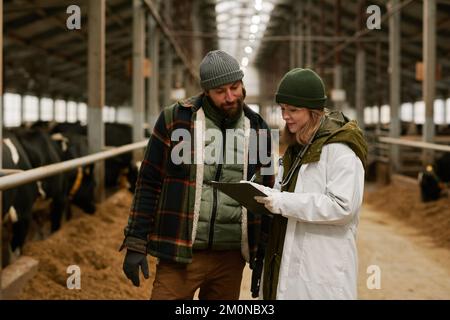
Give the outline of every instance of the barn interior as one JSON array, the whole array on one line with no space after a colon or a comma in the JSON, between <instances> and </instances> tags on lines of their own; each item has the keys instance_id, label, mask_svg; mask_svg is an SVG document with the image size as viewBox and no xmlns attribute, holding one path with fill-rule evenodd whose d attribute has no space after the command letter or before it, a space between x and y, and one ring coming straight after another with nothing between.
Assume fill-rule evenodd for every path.
<instances>
[{"instance_id":1,"label":"barn interior","mask_svg":"<svg viewBox=\"0 0 450 320\"><path fill-rule=\"evenodd\" d=\"M1 218L3 243L10 241L5 235L18 218L5 204L22 185L72 172L67 198L73 201L79 168L95 180L96 214L86 214L86 206L72 208L71 219L64 218L59 230L49 221L31 222L34 232L25 234L26 241L6 261L1 261L0 299L149 299L153 280L146 281L143 287L134 290L121 273L122 253L118 253L132 200L137 170L158 117L164 108L201 92L199 65L208 51L220 49L235 57L244 73L245 102L251 110L260 114L274 132L282 132L285 126L280 107L274 99L278 84L285 73L294 68L309 68L319 74L325 84L328 109L342 111L348 118L356 120L368 143L369 151L365 173L365 187L359 234L360 265L358 295L360 299L450 299L450 62L450 1L446 0L155 0L0 0L0 42L3 48L0 58L1 109L0 186L3 213ZM7 153L12 155L10 133L43 125L53 136L62 125L80 130L82 150L69 159L60 158L58 165L48 168L51 163L31 167L27 170L5 166ZM79 265L86 272L85 290L69 290L66 285L69 265ZM366 284L372 265L380 266L384 276L382 289L375 290ZM246 268L240 299L251 299L249 279L251 271ZM287 145L281 138L275 157L282 157ZM52 215L30 203L34 209L33 217ZM111 231L106 242L99 236L103 227ZM148 259L154 276L157 261L153 257ZM114 274L112 282L105 281L107 274Z\"/></svg>"}]
</instances>

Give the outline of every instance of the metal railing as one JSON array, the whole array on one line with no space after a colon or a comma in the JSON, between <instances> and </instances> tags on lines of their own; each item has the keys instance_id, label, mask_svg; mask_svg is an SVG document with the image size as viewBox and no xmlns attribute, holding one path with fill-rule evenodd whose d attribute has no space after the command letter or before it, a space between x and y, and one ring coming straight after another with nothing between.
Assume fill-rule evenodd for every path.
<instances>
[{"instance_id":1,"label":"metal railing","mask_svg":"<svg viewBox=\"0 0 450 320\"><path fill-rule=\"evenodd\" d=\"M58 163L40 167L0 177L0 191L2 191L35 181L82 166L112 157L125 153L146 147L148 140L138 142L114 148L110 150L100 152L86 156Z\"/></svg>"},{"instance_id":2,"label":"metal railing","mask_svg":"<svg viewBox=\"0 0 450 320\"><path fill-rule=\"evenodd\" d=\"M411 147L413 147L423 149L427 149L446 152L450 152L450 146L448 145L439 144L420 141L415 141L407 140L399 138L383 137L379 137L379 141L385 143L404 146Z\"/></svg>"}]
</instances>

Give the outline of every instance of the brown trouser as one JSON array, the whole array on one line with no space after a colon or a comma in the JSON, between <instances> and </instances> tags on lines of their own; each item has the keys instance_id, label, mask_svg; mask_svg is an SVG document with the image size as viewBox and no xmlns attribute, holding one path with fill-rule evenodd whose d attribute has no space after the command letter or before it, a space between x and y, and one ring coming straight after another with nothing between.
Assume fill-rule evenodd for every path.
<instances>
[{"instance_id":1,"label":"brown trouser","mask_svg":"<svg viewBox=\"0 0 450 320\"><path fill-rule=\"evenodd\" d=\"M178 263L161 259L157 266L151 299L154 300L192 300L195 292L200 287L199 300L235 300L239 299L241 281L245 262L239 250L227 251L197 250L199 251L194 251L192 263L188 264Z\"/></svg>"}]
</instances>

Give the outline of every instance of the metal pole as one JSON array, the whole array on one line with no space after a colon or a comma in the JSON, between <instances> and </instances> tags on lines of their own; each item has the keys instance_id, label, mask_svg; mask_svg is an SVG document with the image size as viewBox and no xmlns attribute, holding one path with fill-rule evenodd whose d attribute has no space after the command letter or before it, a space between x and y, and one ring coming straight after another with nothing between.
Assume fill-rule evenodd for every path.
<instances>
[{"instance_id":1,"label":"metal pole","mask_svg":"<svg viewBox=\"0 0 450 320\"><path fill-rule=\"evenodd\" d=\"M171 102L170 98L172 86L173 74L173 54L171 45L170 40L166 38L164 42L164 80L163 103L163 107L168 106ZM171 9L172 2L168 0L164 3L165 7L164 10L165 20L170 22L171 14L172 10Z\"/></svg>"},{"instance_id":2,"label":"metal pole","mask_svg":"<svg viewBox=\"0 0 450 320\"><path fill-rule=\"evenodd\" d=\"M311 30L312 22L312 12L311 14L312 8L312 4L311 0L308 0L307 5L307 16L306 33L307 37L311 37L312 35L312 28ZM313 41L309 40L306 43L306 67L309 68L313 68L313 53L312 42Z\"/></svg>"},{"instance_id":3,"label":"metal pole","mask_svg":"<svg viewBox=\"0 0 450 320\"><path fill-rule=\"evenodd\" d=\"M423 53L424 67L422 87L423 89L423 97L425 105L425 122L423 130L423 141L428 142L433 142L435 133L434 116L434 107L436 78L436 0L428 0L423 2ZM433 157L433 152L424 152L423 157L424 164L431 162Z\"/></svg>"},{"instance_id":4,"label":"metal pole","mask_svg":"<svg viewBox=\"0 0 450 320\"><path fill-rule=\"evenodd\" d=\"M42 104L42 96L39 95L37 98L38 98L38 115L37 119L38 121L41 120Z\"/></svg>"},{"instance_id":5,"label":"metal pole","mask_svg":"<svg viewBox=\"0 0 450 320\"><path fill-rule=\"evenodd\" d=\"M343 87L343 74L341 60L341 51L337 50L335 53L334 79L334 90L341 90ZM341 0L335 0L336 11L335 12L335 36L340 38L341 34ZM343 101L335 101L335 105L338 110L341 110L343 105Z\"/></svg>"},{"instance_id":6,"label":"metal pole","mask_svg":"<svg viewBox=\"0 0 450 320\"><path fill-rule=\"evenodd\" d=\"M62 100L64 103L64 112L65 122L68 122L69 115L68 112L68 102L67 97L63 97L65 98Z\"/></svg>"},{"instance_id":7,"label":"metal pole","mask_svg":"<svg viewBox=\"0 0 450 320\"><path fill-rule=\"evenodd\" d=\"M148 93L149 91L148 100L148 122L149 130L152 130L156 121L160 111L159 98L159 52L160 32L154 19L153 15L148 15L149 34L147 38L148 38L148 53L150 60L151 66L151 70L150 75L148 79ZM159 3L157 1L155 5L159 7Z\"/></svg>"},{"instance_id":8,"label":"metal pole","mask_svg":"<svg viewBox=\"0 0 450 320\"><path fill-rule=\"evenodd\" d=\"M304 19L303 2L301 1L296 1L296 6L297 4L296 10L297 32L299 37L304 37ZM305 67L304 66L304 41L302 40L297 43L297 58L298 66L301 68Z\"/></svg>"},{"instance_id":9,"label":"metal pole","mask_svg":"<svg viewBox=\"0 0 450 320\"><path fill-rule=\"evenodd\" d=\"M20 99L19 104L19 124L20 126L23 122L23 116L24 100L24 96L20 94L19 95Z\"/></svg>"},{"instance_id":10,"label":"metal pole","mask_svg":"<svg viewBox=\"0 0 450 320\"><path fill-rule=\"evenodd\" d=\"M88 113L87 122L88 140L90 153L101 151L104 145L104 126L102 112L105 100L105 0L99 0L95 1L89 1L88 6L88 100ZM96 201L102 202L104 198L104 162L98 162L95 167L95 177L97 182L96 193Z\"/></svg>"},{"instance_id":11,"label":"metal pole","mask_svg":"<svg viewBox=\"0 0 450 320\"><path fill-rule=\"evenodd\" d=\"M424 149L440 151L445 152L450 152L450 147L449 145L445 145L420 141L416 141L406 140L401 138L379 137L379 141L385 143L404 146L413 147Z\"/></svg>"},{"instance_id":12,"label":"metal pole","mask_svg":"<svg viewBox=\"0 0 450 320\"><path fill-rule=\"evenodd\" d=\"M341 35L341 0L335 0L336 11L335 12L335 35L336 37L340 37ZM337 50L335 54L335 63L336 65L340 65L341 63L341 50Z\"/></svg>"},{"instance_id":13,"label":"metal pole","mask_svg":"<svg viewBox=\"0 0 450 320\"><path fill-rule=\"evenodd\" d=\"M132 88L133 120L134 124L133 129L133 142L142 141L144 137L143 130L143 124L145 117L145 90L144 92L145 85L145 81L142 69L143 67L145 55L145 15L141 0L133 0L133 69L132 73L133 75ZM136 150L133 154L134 161L142 160L143 155L141 150Z\"/></svg>"},{"instance_id":14,"label":"metal pole","mask_svg":"<svg viewBox=\"0 0 450 320\"><path fill-rule=\"evenodd\" d=\"M55 121L56 121L56 97L52 97L52 120ZM22 97L22 102L23 100L23 95ZM22 107L22 111L23 113L23 109ZM23 107L23 102L22 105ZM22 118L23 120L23 117Z\"/></svg>"},{"instance_id":15,"label":"metal pole","mask_svg":"<svg viewBox=\"0 0 450 320\"><path fill-rule=\"evenodd\" d=\"M3 140L2 136L3 122L3 50L0 50L0 168L2 168L2 148ZM3 48L3 0L0 0L0 48ZM3 224L2 218L3 212L2 196L2 192L0 190L0 251L3 247L2 239L3 240L2 228ZM2 291L2 253L0 253L0 299L1 301L3 296Z\"/></svg>"},{"instance_id":16,"label":"metal pole","mask_svg":"<svg viewBox=\"0 0 450 320\"><path fill-rule=\"evenodd\" d=\"M359 125L364 130L364 114L365 100L366 74L365 76L366 70L365 71L366 63L366 57L364 45L360 42L357 42L356 71L356 94L355 98L356 104L356 118ZM365 0L360 0L358 4L358 9L357 30L361 30L363 27L363 12L364 8Z\"/></svg>"},{"instance_id":17,"label":"metal pole","mask_svg":"<svg viewBox=\"0 0 450 320\"><path fill-rule=\"evenodd\" d=\"M76 122L80 121L79 112L79 106L80 102L78 101L76 101L75 104L75 120Z\"/></svg>"},{"instance_id":18,"label":"metal pole","mask_svg":"<svg viewBox=\"0 0 450 320\"><path fill-rule=\"evenodd\" d=\"M292 69L296 67L296 40L295 42L294 38L296 35L296 22L295 9L294 12L294 16L292 20L289 24L290 30L290 36L292 37L290 41L289 42L289 56L290 60L289 61L289 65L290 69Z\"/></svg>"},{"instance_id":19,"label":"metal pole","mask_svg":"<svg viewBox=\"0 0 450 320\"><path fill-rule=\"evenodd\" d=\"M320 0L319 4L320 8L320 34L321 36L325 36L325 27L326 23L325 18L325 5L324 0ZM324 57L325 48L325 44L326 43L322 42L318 45L319 53L319 61L322 61L323 55ZM320 62L318 65L319 69L319 73L322 77L324 74L324 62Z\"/></svg>"},{"instance_id":20,"label":"metal pole","mask_svg":"<svg viewBox=\"0 0 450 320\"><path fill-rule=\"evenodd\" d=\"M356 118L359 125L363 130L364 126L364 115L365 99L366 77L366 53L364 49L359 49L357 53L356 62L356 98L355 96L356 104L356 113L357 117Z\"/></svg>"},{"instance_id":21,"label":"metal pole","mask_svg":"<svg viewBox=\"0 0 450 320\"><path fill-rule=\"evenodd\" d=\"M400 74L401 62L400 50L401 32L400 27L401 20L400 11L394 11L389 19L389 48L390 82L390 127L389 136L393 138L398 138L400 135L400 119L399 115L401 87L401 72ZM398 170L400 165L399 160L399 148L396 146L392 146L391 151L391 162L394 173ZM388 4L388 11L390 12L399 5L399 0L390 0Z\"/></svg>"},{"instance_id":22,"label":"metal pole","mask_svg":"<svg viewBox=\"0 0 450 320\"><path fill-rule=\"evenodd\" d=\"M377 105L381 107L382 101L382 88L381 67L381 42L377 42L376 47L376 93L375 100ZM376 131L378 134L381 130L381 127L380 114L378 111L378 118L376 126Z\"/></svg>"}]
</instances>

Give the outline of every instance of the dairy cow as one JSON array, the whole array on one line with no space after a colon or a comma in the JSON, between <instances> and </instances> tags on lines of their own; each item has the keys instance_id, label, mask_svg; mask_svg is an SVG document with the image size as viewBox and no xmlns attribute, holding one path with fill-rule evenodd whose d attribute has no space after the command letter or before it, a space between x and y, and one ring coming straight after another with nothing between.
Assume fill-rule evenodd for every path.
<instances>
[{"instance_id":1,"label":"dairy cow","mask_svg":"<svg viewBox=\"0 0 450 320\"><path fill-rule=\"evenodd\" d=\"M119 185L121 176L125 175L127 179L130 191L133 192L137 178L137 167L132 158L132 153L130 152L105 160L105 187L115 187ZM105 145L116 147L132 143L132 128L129 124L111 123L104 123L105 131ZM75 133L86 136L87 134L87 127L78 123L60 123L53 127L51 131L53 133L61 133L66 134L71 133Z\"/></svg>"}]
</instances>

